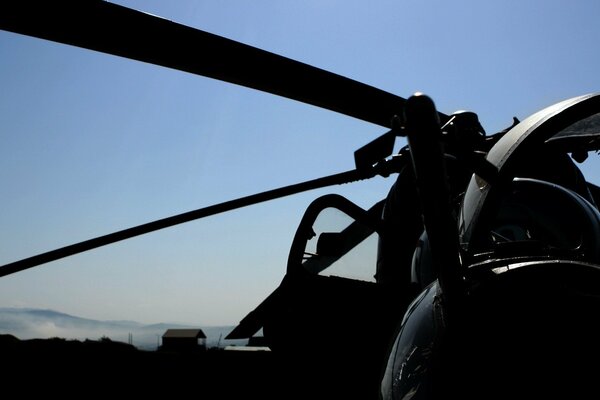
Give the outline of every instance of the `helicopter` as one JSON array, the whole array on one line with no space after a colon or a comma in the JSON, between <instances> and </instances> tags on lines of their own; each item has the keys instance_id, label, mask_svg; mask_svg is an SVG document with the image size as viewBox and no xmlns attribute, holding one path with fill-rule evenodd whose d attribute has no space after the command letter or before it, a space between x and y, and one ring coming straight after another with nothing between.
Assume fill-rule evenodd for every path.
<instances>
[{"instance_id":1,"label":"helicopter","mask_svg":"<svg viewBox=\"0 0 600 400\"><path fill-rule=\"evenodd\" d=\"M484 381L485 375L465 362L451 374L438 372L450 367L437 354L456 360L468 352L453 354L469 346L489 350L488 340L496 344L512 332L497 329L499 323L488 314L560 337L570 333L551 324L552 312L541 313L531 320L532 310L549 309L538 301L542 297L553 306L590 312L596 311L599 219L595 199L600 198L600 189L582 178L571 160L583 161L588 152L598 150L600 98L597 94L583 95L551 106L494 135L487 136L474 113L464 112L446 115L437 111L432 100L421 94L406 99L317 68L150 15L101 1L36 4L45 20L31 19L27 2L7 3L0 19L2 29L156 64L237 84L297 100L379 125L388 131L355 152L356 168L350 171L246 197L158 220L0 266L0 275L5 276L55 260L168 227L307 190L382 176L399 175L387 198L366 210L337 195L319 197L306 211L292 243L285 276L280 286L244 318L229 337L251 337L262 328L269 346L296 375L308 365L318 384L331 390L387 398L428 398L452 387L462 376L479 372L478 379ZM340 277L334 270L374 234L379 245L374 282ZM495 359L499 372L514 367L510 359L500 358L519 339L513 339L486 354L490 360L472 351L473 366ZM170 42L193 43L210 56L200 59L172 49ZM347 223L335 231L320 220L330 212L345 215ZM360 338L373 346L355 346L356 336L348 333L357 322L371 328ZM574 311L569 326L581 325L586 338L594 338L594 325L578 318ZM396 137L408 137L408 145L395 155L393 150ZM275 79L279 70L288 70L295 80ZM318 324L322 330L310 336L305 327ZM463 335L465 325L486 334ZM568 352L568 365L579 365L580 359ZM98 38L106 21L111 21L111 31ZM498 309L498 299L515 314ZM76 21L67 17L70 12L81 16ZM544 356L540 349L531 358ZM506 293L516 294L508 303ZM127 35L132 29L141 35ZM530 160L542 160L531 166Z\"/></svg>"}]
</instances>

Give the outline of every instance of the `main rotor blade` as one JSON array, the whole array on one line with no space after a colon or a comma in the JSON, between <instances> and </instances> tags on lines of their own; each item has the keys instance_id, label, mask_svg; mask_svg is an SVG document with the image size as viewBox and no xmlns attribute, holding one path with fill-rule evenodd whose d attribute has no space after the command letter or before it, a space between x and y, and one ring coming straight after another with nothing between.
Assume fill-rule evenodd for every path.
<instances>
[{"instance_id":1,"label":"main rotor blade","mask_svg":"<svg viewBox=\"0 0 600 400\"><path fill-rule=\"evenodd\" d=\"M43 264L100 247L169 227L255 204L319 188L352 182L374 176L374 173L356 170L352 170L340 173L247 196L165 218L112 233L77 243L4 265L0 267L0 277L11 274Z\"/></svg>"},{"instance_id":2,"label":"main rotor blade","mask_svg":"<svg viewBox=\"0 0 600 400\"><path fill-rule=\"evenodd\" d=\"M231 40L145 13L99 0L60 0L44 1L22 0L5 0L0 3L0 29L103 52L225 81L278 95L331 110L386 127L390 127L392 116L401 114L405 99L373 87L327 71ZM448 118L442 115L441 120Z\"/></svg>"}]
</instances>

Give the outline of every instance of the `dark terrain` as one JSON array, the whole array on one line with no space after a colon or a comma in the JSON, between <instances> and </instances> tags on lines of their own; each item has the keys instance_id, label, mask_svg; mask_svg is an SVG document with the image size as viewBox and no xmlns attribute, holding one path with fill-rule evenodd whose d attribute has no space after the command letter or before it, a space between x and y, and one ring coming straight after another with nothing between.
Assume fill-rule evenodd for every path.
<instances>
[{"instance_id":1,"label":"dark terrain","mask_svg":"<svg viewBox=\"0 0 600 400\"><path fill-rule=\"evenodd\" d=\"M294 398L333 398L364 399L377 398L378 368L373 367L374 354L378 354L373 341L364 339L370 330L363 330L336 335L321 333L331 330L332 312L325 313L328 325L323 321L317 325L323 328L313 331L301 329L302 324L295 323L285 355L277 345L274 351L248 351L247 340L222 340L234 327L202 327L206 335L206 349L189 352L156 351L157 339L168 328L191 328L172 324L143 325L130 321L100 321L82 318L50 310L0 308L0 372L5 390L16 390L19 395L53 395L61 398L86 397L98 394L122 398L134 394L135 398L163 393L213 399ZM123 343L129 332L134 345ZM64 333L67 337L76 339L58 338ZM101 339L90 340L84 337Z\"/></svg>"},{"instance_id":2,"label":"dark terrain","mask_svg":"<svg viewBox=\"0 0 600 400\"><path fill-rule=\"evenodd\" d=\"M10 335L0 335L0 352L2 359L2 376L5 390L16 389L20 395L36 394L86 397L98 394L118 396L133 394L139 396L167 392L173 394L187 394L197 398L260 398L276 396L282 387L282 373L276 369L273 354L267 351L227 351L223 349L210 349L189 354L154 351L141 351L130 345L105 339L97 341L80 341L55 338L45 339L20 340Z\"/></svg>"},{"instance_id":3,"label":"dark terrain","mask_svg":"<svg viewBox=\"0 0 600 400\"><path fill-rule=\"evenodd\" d=\"M291 359L279 359L276 353L268 351L235 351L215 348L189 353L138 350L132 345L107 339L78 341L57 338L21 340L11 335L0 335L1 374L5 393L14 393L13 397L25 397L42 395L54 398L82 398L106 396L121 398L132 396L138 398L148 395L188 396L201 399L329 398L365 398L352 380L335 373L335 369L323 368L319 361L298 363Z\"/></svg>"}]
</instances>

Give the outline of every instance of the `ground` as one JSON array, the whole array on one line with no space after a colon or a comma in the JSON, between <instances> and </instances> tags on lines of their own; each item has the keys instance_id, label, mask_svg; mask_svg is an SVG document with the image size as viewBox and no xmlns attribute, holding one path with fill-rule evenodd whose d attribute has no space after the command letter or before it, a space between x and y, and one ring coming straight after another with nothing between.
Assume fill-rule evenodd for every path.
<instances>
[{"instance_id":1,"label":"ground","mask_svg":"<svg viewBox=\"0 0 600 400\"><path fill-rule=\"evenodd\" d=\"M210 349L192 354L171 353L158 351L141 351L128 344L108 340L92 341L75 341L56 338L44 340L21 340L9 335L0 335L0 354L2 358L2 379L5 391L22 395L43 395L63 398L97 396L125 397L133 395L137 398L147 395L167 394L171 396L182 395L214 399L317 398L357 398L356 386L343 385L344 377L338 376L334 370L325 371L318 365L300 364L291 359L281 359L276 353L268 351L227 351L223 349Z\"/></svg>"}]
</instances>

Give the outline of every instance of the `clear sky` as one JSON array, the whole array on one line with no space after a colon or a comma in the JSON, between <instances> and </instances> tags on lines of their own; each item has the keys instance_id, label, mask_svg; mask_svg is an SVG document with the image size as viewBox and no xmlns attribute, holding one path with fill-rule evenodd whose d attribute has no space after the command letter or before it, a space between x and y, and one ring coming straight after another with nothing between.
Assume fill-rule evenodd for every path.
<instances>
[{"instance_id":1,"label":"clear sky","mask_svg":"<svg viewBox=\"0 0 600 400\"><path fill-rule=\"evenodd\" d=\"M352 152L386 130L380 127L280 97L169 69L22 36L1 31L0 42L0 265L112 231L245 195L354 168ZM556 1L506 0L500 1L384 0L368 2L351 0L263 1L144 1L117 1L122 4L320 67L405 97L419 90L431 95L440 111L448 113L461 109L475 110L490 134L510 125L513 115L522 118L559 100L600 90L600 55L598 51L600 4L597 0ZM0 279L0 307L33 307L53 309L89 318L212 325L236 323L278 285L285 271L288 250L297 225L307 205L320 194L339 192L365 208L386 195L391 180L377 179L370 182L320 190L227 213L112 245ZM592 181L598 182L596 158L586 168Z\"/></svg>"}]
</instances>

